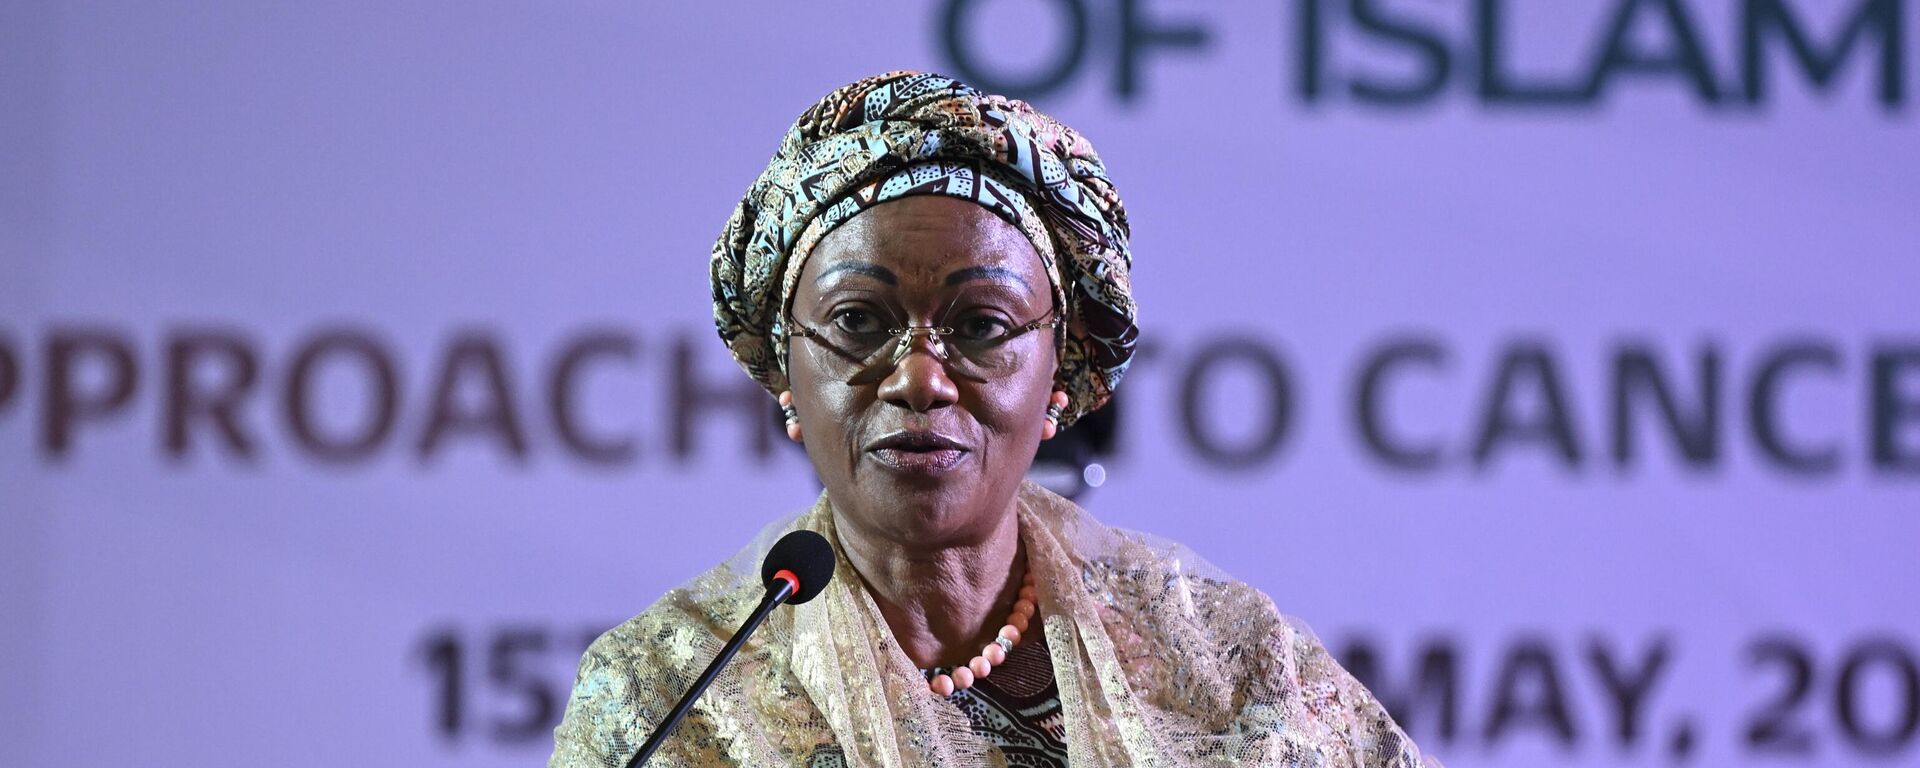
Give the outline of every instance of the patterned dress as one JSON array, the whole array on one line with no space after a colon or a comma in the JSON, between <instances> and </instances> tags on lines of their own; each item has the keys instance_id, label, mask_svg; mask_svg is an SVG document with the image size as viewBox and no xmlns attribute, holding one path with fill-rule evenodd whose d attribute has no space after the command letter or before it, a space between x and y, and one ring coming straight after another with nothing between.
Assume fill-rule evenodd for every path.
<instances>
[{"instance_id":1,"label":"patterned dress","mask_svg":"<svg viewBox=\"0 0 1920 768\"><path fill-rule=\"evenodd\" d=\"M1003 664L992 669L989 677L977 680L971 688L955 692L949 699L967 715L974 733L999 748L1011 768L1065 768L1067 761L1066 735L1061 701L1046 643L1042 637L1015 646Z\"/></svg>"}]
</instances>

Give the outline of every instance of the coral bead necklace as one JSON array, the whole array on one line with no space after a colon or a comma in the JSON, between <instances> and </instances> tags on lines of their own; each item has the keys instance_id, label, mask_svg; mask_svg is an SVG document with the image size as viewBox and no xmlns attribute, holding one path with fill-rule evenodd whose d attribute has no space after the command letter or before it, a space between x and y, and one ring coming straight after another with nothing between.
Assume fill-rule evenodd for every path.
<instances>
[{"instance_id":1,"label":"coral bead necklace","mask_svg":"<svg viewBox=\"0 0 1920 768\"><path fill-rule=\"evenodd\" d=\"M965 665L944 671L938 667L921 671L927 677L930 690L942 696L949 696L960 690L969 689L977 680L987 677L993 668L1005 662L1008 654L1020 641L1023 633L1027 631L1037 609L1033 570L1028 568L1017 598L1006 620L993 641Z\"/></svg>"}]
</instances>

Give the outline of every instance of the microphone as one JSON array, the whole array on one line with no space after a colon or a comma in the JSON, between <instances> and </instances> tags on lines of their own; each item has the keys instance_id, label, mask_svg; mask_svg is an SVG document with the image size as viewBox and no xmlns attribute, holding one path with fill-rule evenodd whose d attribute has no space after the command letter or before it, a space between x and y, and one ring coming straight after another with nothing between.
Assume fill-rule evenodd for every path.
<instances>
[{"instance_id":1,"label":"microphone","mask_svg":"<svg viewBox=\"0 0 1920 768\"><path fill-rule=\"evenodd\" d=\"M750 635L779 604L803 604L819 594L831 579L837 561L831 545L821 534L806 530L796 530L785 535L770 550L762 564L762 577L767 586L766 596L686 693L668 714L641 748L627 763L628 768L644 765Z\"/></svg>"}]
</instances>

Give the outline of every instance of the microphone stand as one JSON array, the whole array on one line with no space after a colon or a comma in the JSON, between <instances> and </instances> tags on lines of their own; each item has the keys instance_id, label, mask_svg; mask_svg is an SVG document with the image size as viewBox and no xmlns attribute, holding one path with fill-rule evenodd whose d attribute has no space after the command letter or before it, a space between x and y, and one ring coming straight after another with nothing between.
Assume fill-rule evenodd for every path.
<instances>
[{"instance_id":1,"label":"microphone stand","mask_svg":"<svg viewBox=\"0 0 1920 768\"><path fill-rule=\"evenodd\" d=\"M793 595L799 587L798 578L790 571L782 570L774 576L775 583L769 586L766 596L686 693L661 722L653 734L627 763L628 768L644 765L715 678L749 636L777 606Z\"/></svg>"}]
</instances>

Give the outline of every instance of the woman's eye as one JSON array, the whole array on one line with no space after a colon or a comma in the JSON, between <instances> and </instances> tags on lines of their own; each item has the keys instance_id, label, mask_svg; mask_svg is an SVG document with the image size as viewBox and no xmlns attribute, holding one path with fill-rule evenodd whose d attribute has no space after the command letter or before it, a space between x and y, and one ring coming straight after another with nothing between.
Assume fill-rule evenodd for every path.
<instances>
[{"instance_id":1,"label":"woman's eye","mask_svg":"<svg viewBox=\"0 0 1920 768\"><path fill-rule=\"evenodd\" d=\"M979 341L989 341L1004 335L1008 332L1009 326L1004 322L996 318L985 316L975 316L961 321L956 329L963 338Z\"/></svg>"},{"instance_id":2,"label":"woman's eye","mask_svg":"<svg viewBox=\"0 0 1920 768\"><path fill-rule=\"evenodd\" d=\"M871 313L863 310L851 309L835 313L831 319L832 323L843 331L855 334L866 334L879 332L879 324L877 318Z\"/></svg>"}]
</instances>

